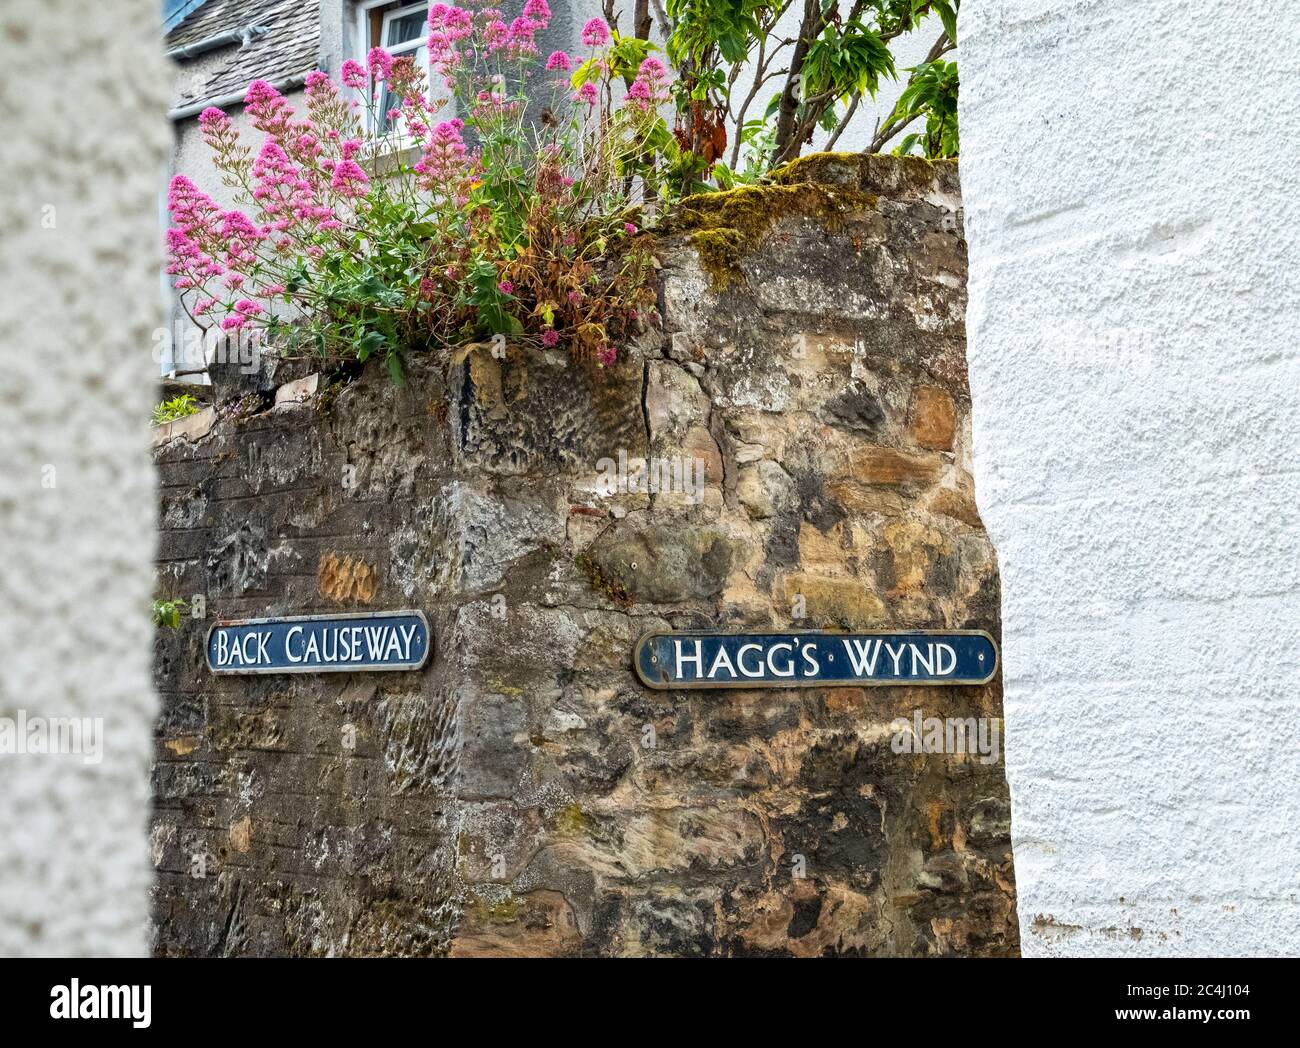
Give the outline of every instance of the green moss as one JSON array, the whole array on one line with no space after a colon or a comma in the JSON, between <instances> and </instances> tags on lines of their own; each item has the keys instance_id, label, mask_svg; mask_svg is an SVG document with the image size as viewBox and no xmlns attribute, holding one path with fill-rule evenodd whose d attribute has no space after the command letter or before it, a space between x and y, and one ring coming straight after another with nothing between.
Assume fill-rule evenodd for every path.
<instances>
[{"instance_id":1,"label":"green moss","mask_svg":"<svg viewBox=\"0 0 1300 1048\"><path fill-rule=\"evenodd\" d=\"M489 902L479 897L475 897L477 917L482 923L491 924L510 924L518 920L518 901L512 894L505 898L496 902Z\"/></svg>"},{"instance_id":2,"label":"green moss","mask_svg":"<svg viewBox=\"0 0 1300 1048\"><path fill-rule=\"evenodd\" d=\"M789 215L820 219L833 233L852 215L877 209L879 197L874 188L890 194L923 192L935 182L937 168L956 161L930 161L923 158L853 153L815 153L790 162L772 171L764 184L744 187L725 192L700 194L681 200L662 231L685 235L697 252L715 292L744 278L740 263L777 221Z\"/></svg>"},{"instance_id":3,"label":"green moss","mask_svg":"<svg viewBox=\"0 0 1300 1048\"><path fill-rule=\"evenodd\" d=\"M685 234L698 254L714 290L722 290L744 277L739 263L747 253L757 247L762 238L778 220L789 215L819 218L834 230L850 214L876 208L877 196L852 188L807 182L742 187L725 192L696 195L683 199L667 230Z\"/></svg>"},{"instance_id":4,"label":"green moss","mask_svg":"<svg viewBox=\"0 0 1300 1048\"><path fill-rule=\"evenodd\" d=\"M631 605L633 601L631 593L618 581L605 578L591 555L584 552L575 558L574 564L584 576L593 590L604 595L620 608L625 608Z\"/></svg>"},{"instance_id":5,"label":"green moss","mask_svg":"<svg viewBox=\"0 0 1300 1048\"><path fill-rule=\"evenodd\" d=\"M841 152L820 152L797 158L773 170L770 174L771 181L780 184L815 183L831 185L845 184L846 178L851 178L854 185L861 184L869 161L867 155L861 153Z\"/></svg>"},{"instance_id":6,"label":"green moss","mask_svg":"<svg viewBox=\"0 0 1300 1048\"><path fill-rule=\"evenodd\" d=\"M328 416L332 414L335 403L344 386L342 382L329 382L324 388L318 392L315 398L317 413L322 416Z\"/></svg>"},{"instance_id":7,"label":"green moss","mask_svg":"<svg viewBox=\"0 0 1300 1048\"><path fill-rule=\"evenodd\" d=\"M595 828L595 821L576 803L571 803L559 811L555 816L554 825L557 832L569 835L591 835Z\"/></svg>"}]
</instances>

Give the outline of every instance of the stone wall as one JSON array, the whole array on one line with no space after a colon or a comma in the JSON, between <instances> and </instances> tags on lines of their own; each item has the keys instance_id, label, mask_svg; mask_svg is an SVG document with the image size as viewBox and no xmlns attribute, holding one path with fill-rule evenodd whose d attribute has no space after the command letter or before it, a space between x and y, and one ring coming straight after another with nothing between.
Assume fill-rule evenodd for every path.
<instances>
[{"instance_id":1,"label":"stone wall","mask_svg":"<svg viewBox=\"0 0 1300 1048\"><path fill-rule=\"evenodd\" d=\"M638 635L660 628L999 628L998 566L973 502L964 346L965 254L955 167L876 158L816 157L795 166L780 185L717 196L688 209L663 238L662 333L649 332L603 373L513 346L502 361L482 352L451 368L414 360L404 389L372 373L299 403L221 420L159 449L163 535L157 582L161 595L204 594L210 614L231 617L408 608L428 613L436 653L421 673L213 678L203 667L204 620L159 633L156 669L164 698L155 771L156 950L163 954L1005 954L1018 952L1007 790L1001 766L971 755L894 753L891 722L901 715L1001 717L1000 680L986 687L654 692L638 684L630 659ZM607 491L601 464L618 456L703 462L702 491Z\"/></svg>"}]
</instances>

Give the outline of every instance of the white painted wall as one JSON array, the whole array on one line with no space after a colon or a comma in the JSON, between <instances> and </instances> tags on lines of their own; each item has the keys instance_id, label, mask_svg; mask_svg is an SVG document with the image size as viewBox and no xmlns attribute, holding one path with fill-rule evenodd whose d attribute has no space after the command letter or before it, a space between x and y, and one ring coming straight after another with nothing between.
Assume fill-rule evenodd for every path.
<instances>
[{"instance_id":1,"label":"white painted wall","mask_svg":"<svg viewBox=\"0 0 1300 1048\"><path fill-rule=\"evenodd\" d=\"M156 502L146 427L157 390L151 331L161 323L159 199L168 141L165 117L169 74L162 61L157 0L89 4L76 0L7 0L0 9L0 105L4 126L0 180L0 528L0 716L103 718L103 761L87 765L79 755L0 755L0 955L136 955L146 950L147 894L152 872L146 845L153 718L151 598Z\"/></svg>"},{"instance_id":2,"label":"white painted wall","mask_svg":"<svg viewBox=\"0 0 1300 1048\"><path fill-rule=\"evenodd\" d=\"M1300 51L1300 21L1270 18L1267 41L1229 0L1209 0L1192 10L1178 0L984 0L962 6L962 173L970 254L969 346L978 498L1002 566L1007 757L1025 954L1300 954L1300 656L1300 471L1294 456L1300 421L1299 205L1294 143L1300 122L1294 55Z\"/></svg>"}]
</instances>

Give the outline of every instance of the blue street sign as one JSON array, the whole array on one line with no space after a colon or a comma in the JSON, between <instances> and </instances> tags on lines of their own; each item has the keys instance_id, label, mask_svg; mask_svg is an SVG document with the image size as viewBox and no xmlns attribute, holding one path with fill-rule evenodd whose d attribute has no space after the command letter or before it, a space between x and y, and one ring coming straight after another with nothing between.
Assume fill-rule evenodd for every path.
<instances>
[{"instance_id":1,"label":"blue street sign","mask_svg":"<svg viewBox=\"0 0 1300 1048\"><path fill-rule=\"evenodd\" d=\"M888 685L970 685L988 683L995 675L999 655L993 638L984 631L959 630L882 633L839 633L810 631L744 634L700 632L649 633L639 640L633 657L636 670L643 683L654 689L740 688Z\"/></svg>"},{"instance_id":2,"label":"blue street sign","mask_svg":"<svg viewBox=\"0 0 1300 1048\"><path fill-rule=\"evenodd\" d=\"M421 611L402 611L367 614L310 616L242 620L216 623L209 631L206 642L208 669L217 674L360 672L414 670L424 666L432 647L427 620Z\"/></svg>"}]
</instances>

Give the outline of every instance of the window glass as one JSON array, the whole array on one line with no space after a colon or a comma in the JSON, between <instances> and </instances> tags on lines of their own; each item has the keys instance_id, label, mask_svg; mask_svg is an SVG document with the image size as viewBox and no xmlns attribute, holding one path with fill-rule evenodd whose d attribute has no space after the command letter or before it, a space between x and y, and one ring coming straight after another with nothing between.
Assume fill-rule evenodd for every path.
<instances>
[{"instance_id":1,"label":"window glass","mask_svg":"<svg viewBox=\"0 0 1300 1048\"><path fill-rule=\"evenodd\" d=\"M380 34L385 50L394 55L412 55L417 65L428 72L427 32L427 4L416 7L399 7L384 16ZM391 123L387 114L396 103L385 84L381 91L379 114L380 128L383 132L389 130Z\"/></svg>"},{"instance_id":2,"label":"window glass","mask_svg":"<svg viewBox=\"0 0 1300 1048\"><path fill-rule=\"evenodd\" d=\"M427 35L427 8L423 7L415 11L388 18L384 40L386 49L391 51L403 44L412 44L423 40Z\"/></svg>"}]
</instances>

